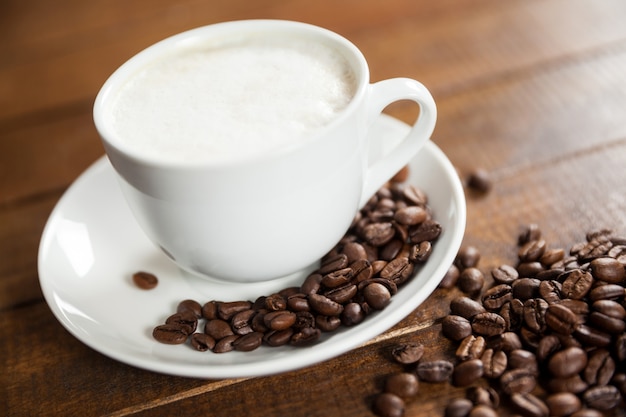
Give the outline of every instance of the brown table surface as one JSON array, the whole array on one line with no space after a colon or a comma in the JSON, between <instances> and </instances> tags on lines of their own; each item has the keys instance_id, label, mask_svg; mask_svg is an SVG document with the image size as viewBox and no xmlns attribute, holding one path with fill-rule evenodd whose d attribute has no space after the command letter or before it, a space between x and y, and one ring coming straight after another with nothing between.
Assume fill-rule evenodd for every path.
<instances>
[{"instance_id":1,"label":"brown table surface","mask_svg":"<svg viewBox=\"0 0 626 417\"><path fill-rule=\"evenodd\" d=\"M361 347L315 366L278 375L243 379L205 380L164 375L123 364L94 351L69 334L54 317L43 297L38 280L37 253L42 230L53 207L70 184L104 152L92 122L92 103L105 78L134 53L165 37L187 29L216 22L248 18L274 18L306 21L339 32L360 47L370 63L372 82L399 75L419 79L431 90L440 111L433 140L447 155L463 178L479 166L489 171L494 188L483 197L467 192L467 225L464 244L477 247L482 255L479 267L489 277L488 270L502 263L516 263L516 238L524 224L538 223L550 247L567 247L583 239L587 231L608 228L626 236L626 3L622 0L480 0L470 1L386 0L312 1L264 0L180 1L150 0L2 0L0 8L0 414L13 416L34 415L217 415L370 416L373 396L380 392L385 376L401 369L388 358L389 348L402 341L419 341L427 347L425 355L453 358L454 345L441 335L441 321L458 289L437 289L419 308L383 335ZM422 383L417 397L407 405L407 416L441 415L449 399L464 396L466 388ZM414 107L398 103L388 111L405 122L414 118Z\"/></svg>"}]
</instances>

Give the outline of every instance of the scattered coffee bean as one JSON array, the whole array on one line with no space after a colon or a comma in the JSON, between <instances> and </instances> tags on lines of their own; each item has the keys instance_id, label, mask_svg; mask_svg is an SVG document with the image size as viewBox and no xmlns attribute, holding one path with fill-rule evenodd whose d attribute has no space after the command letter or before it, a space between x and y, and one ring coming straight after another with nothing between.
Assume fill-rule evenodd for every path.
<instances>
[{"instance_id":1,"label":"scattered coffee bean","mask_svg":"<svg viewBox=\"0 0 626 417\"><path fill-rule=\"evenodd\" d=\"M433 360L435 361L420 362L417 367L417 374L420 380L427 382L445 382L449 380L454 370L454 366L452 362L445 360Z\"/></svg>"},{"instance_id":2,"label":"scattered coffee bean","mask_svg":"<svg viewBox=\"0 0 626 417\"><path fill-rule=\"evenodd\" d=\"M417 394L419 387L419 382L416 375L414 373L402 372L387 377L385 384L385 392L394 394L403 399L409 399Z\"/></svg>"},{"instance_id":3,"label":"scattered coffee bean","mask_svg":"<svg viewBox=\"0 0 626 417\"><path fill-rule=\"evenodd\" d=\"M373 408L374 413L378 416L383 417L401 417L404 415L405 407L405 403L400 397L396 395L391 393L385 392L377 395L374 401Z\"/></svg>"},{"instance_id":4,"label":"scattered coffee bean","mask_svg":"<svg viewBox=\"0 0 626 417\"><path fill-rule=\"evenodd\" d=\"M153 274L148 272L140 271L132 274L132 279L136 286L142 289L147 290L155 288L158 284L158 278Z\"/></svg>"},{"instance_id":5,"label":"scattered coffee bean","mask_svg":"<svg viewBox=\"0 0 626 417\"><path fill-rule=\"evenodd\" d=\"M477 168L469 174L467 181L467 186L471 189L481 193L485 193L489 191L492 187L492 181L489 174L486 170L481 168Z\"/></svg>"},{"instance_id":6,"label":"scattered coffee bean","mask_svg":"<svg viewBox=\"0 0 626 417\"><path fill-rule=\"evenodd\" d=\"M416 363L422 358L424 351L424 346L420 344L414 343L406 343L394 347L391 353L392 356L395 361L401 364L407 365Z\"/></svg>"}]
</instances>

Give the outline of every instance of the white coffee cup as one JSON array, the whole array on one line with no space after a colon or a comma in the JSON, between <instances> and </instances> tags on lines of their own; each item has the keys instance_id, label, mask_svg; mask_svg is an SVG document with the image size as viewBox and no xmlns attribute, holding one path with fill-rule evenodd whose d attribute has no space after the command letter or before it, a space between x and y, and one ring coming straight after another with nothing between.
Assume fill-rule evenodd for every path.
<instances>
[{"instance_id":1,"label":"white coffee cup","mask_svg":"<svg viewBox=\"0 0 626 417\"><path fill-rule=\"evenodd\" d=\"M209 25L170 37L142 51L117 69L104 84L95 101L94 120L109 159L119 177L123 193L138 222L149 238L182 268L200 276L236 282L258 282L282 277L309 267L335 245L347 230L359 208L387 181L414 157L431 135L436 122L436 105L424 85L412 79L396 78L370 84L368 66L361 52L348 40L328 30L299 22L268 20L246 20ZM170 120L169 113L186 117L197 104L171 104L171 97L160 103L153 95L180 82L183 89L189 86L189 77L172 69L163 87L144 88L154 110L146 110L144 103L118 109L123 89L132 87L142 72L164 63L175 64L188 54L234 47L244 50L266 40L273 46L282 47L282 40L288 41L289 47L302 41L303 51L322 49L347 66L347 81L352 89L347 104L324 122L290 141L247 152L232 152L226 157L202 158L203 150L185 151L185 122ZM384 155L376 155L375 144L367 143L367 131L386 106L398 100L412 100L420 106L420 113L409 134L392 150ZM133 140L142 136L149 138L163 135L159 140L176 140L174 148L182 150L182 156L170 158L174 152L144 144L135 147ZM312 89L304 98L326 88L315 75L304 84ZM303 64L306 73L310 67L327 73L326 62L312 54L313 65ZM306 113L307 106L291 104L287 98L288 119L300 110ZM246 120L243 116L240 127L237 120L224 132L246 132ZM284 59L275 63L279 76L267 78L286 81ZM265 130L256 127L243 134L264 141ZM262 67L244 65L239 76L243 78ZM139 115L140 111L158 116L151 122ZM265 123L267 118L263 113L254 123ZM265 98L273 104L272 88ZM220 125L221 115L210 122ZM221 107L213 103L206 112ZM249 94L259 94L254 87Z\"/></svg>"}]
</instances>

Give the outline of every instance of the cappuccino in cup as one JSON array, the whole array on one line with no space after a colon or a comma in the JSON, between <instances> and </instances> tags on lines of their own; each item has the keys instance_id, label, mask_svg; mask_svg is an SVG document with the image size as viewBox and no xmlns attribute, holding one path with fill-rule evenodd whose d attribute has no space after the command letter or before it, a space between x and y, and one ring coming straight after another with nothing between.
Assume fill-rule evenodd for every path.
<instances>
[{"instance_id":1,"label":"cappuccino in cup","mask_svg":"<svg viewBox=\"0 0 626 417\"><path fill-rule=\"evenodd\" d=\"M306 23L275 20L248 20L215 24L184 32L152 45L126 62L107 79L94 104L94 121L108 157L118 177L122 193L145 235L182 269L204 278L239 283L259 283L300 273L312 266L344 236L358 210L380 187L413 158L433 132L437 110L429 91L415 79L396 78L370 83L367 62L356 46L340 35ZM421 113L406 135L390 141L384 154L370 151L381 144L368 133L386 106L398 100L411 100L419 105Z\"/></svg>"},{"instance_id":2,"label":"cappuccino in cup","mask_svg":"<svg viewBox=\"0 0 626 417\"><path fill-rule=\"evenodd\" d=\"M356 89L356 77L346 59L333 48L323 43L313 42L306 38L285 38L255 34L255 36L222 45L198 45L167 55L143 68L123 85L110 105L111 124L115 132L137 152L163 162L190 163L217 161L230 161L291 145L308 137L313 132L332 122L352 100Z\"/></svg>"}]
</instances>

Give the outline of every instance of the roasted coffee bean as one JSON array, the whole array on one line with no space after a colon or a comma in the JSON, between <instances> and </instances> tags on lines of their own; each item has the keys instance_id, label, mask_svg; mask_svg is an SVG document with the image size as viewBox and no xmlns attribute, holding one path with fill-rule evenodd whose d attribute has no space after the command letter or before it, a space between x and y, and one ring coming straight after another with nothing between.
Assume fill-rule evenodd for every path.
<instances>
[{"instance_id":1,"label":"roasted coffee bean","mask_svg":"<svg viewBox=\"0 0 626 417\"><path fill-rule=\"evenodd\" d=\"M549 417L549 409L545 403L537 397L529 393L513 393L510 398L515 409L524 417Z\"/></svg>"},{"instance_id":2,"label":"roasted coffee bean","mask_svg":"<svg viewBox=\"0 0 626 417\"><path fill-rule=\"evenodd\" d=\"M604 347L608 346L611 342L611 335L607 333L586 325L578 325L574 333L574 337L584 345L590 347Z\"/></svg>"},{"instance_id":3,"label":"roasted coffee bean","mask_svg":"<svg viewBox=\"0 0 626 417\"><path fill-rule=\"evenodd\" d=\"M227 321L220 319L214 319L212 320L208 320L205 325L204 333L212 337L217 341L218 341L226 337L234 335L234 333L230 325Z\"/></svg>"},{"instance_id":4,"label":"roasted coffee bean","mask_svg":"<svg viewBox=\"0 0 626 417\"><path fill-rule=\"evenodd\" d=\"M442 226L437 222L431 219L427 219L418 225L414 226L409 229L409 238L412 243L419 243L425 241L433 241L437 240L440 235L442 231Z\"/></svg>"},{"instance_id":5,"label":"roasted coffee bean","mask_svg":"<svg viewBox=\"0 0 626 417\"><path fill-rule=\"evenodd\" d=\"M556 304L562 301L561 293L562 291L562 284L555 280L546 280L540 282L539 289L539 293L540 297L544 299L548 304Z\"/></svg>"},{"instance_id":6,"label":"roasted coffee bean","mask_svg":"<svg viewBox=\"0 0 626 417\"><path fill-rule=\"evenodd\" d=\"M481 256L479 250L475 246L467 245L461 247L458 252L455 259L455 263L460 270L468 268L475 268L478 264Z\"/></svg>"},{"instance_id":7,"label":"roasted coffee bean","mask_svg":"<svg viewBox=\"0 0 626 417\"><path fill-rule=\"evenodd\" d=\"M485 292L482 298L482 303L485 308L490 311L497 311L501 309L503 305L510 301L512 298L512 289L510 285L506 284L501 284L492 287Z\"/></svg>"},{"instance_id":8,"label":"roasted coffee bean","mask_svg":"<svg viewBox=\"0 0 626 417\"><path fill-rule=\"evenodd\" d=\"M590 314L588 319L589 323L594 326L600 331L612 334L618 334L624 332L626 329L626 322L621 318L617 318L595 311Z\"/></svg>"},{"instance_id":9,"label":"roasted coffee bean","mask_svg":"<svg viewBox=\"0 0 626 417\"><path fill-rule=\"evenodd\" d=\"M471 325L472 329L476 334L488 337L500 335L506 331L506 324L503 318L499 314L488 312L480 313L474 316L471 321Z\"/></svg>"},{"instance_id":10,"label":"roasted coffee bean","mask_svg":"<svg viewBox=\"0 0 626 417\"><path fill-rule=\"evenodd\" d=\"M142 289L147 290L155 288L158 284L158 278L154 274L147 272L143 271L139 271L132 275L132 279L136 286Z\"/></svg>"},{"instance_id":11,"label":"roasted coffee bean","mask_svg":"<svg viewBox=\"0 0 626 417\"><path fill-rule=\"evenodd\" d=\"M491 407L486 405L480 404L473 407L468 416L469 417L498 417L498 413Z\"/></svg>"},{"instance_id":12,"label":"roasted coffee bean","mask_svg":"<svg viewBox=\"0 0 626 417\"><path fill-rule=\"evenodd\" d=\"M491 177L488 171L482 168L475 168L468 176L467 181L467 185L470 189L475 191L479 193L486 193L490 191L493 185Z\"/></svg>"},{"instance_id":13,"label":"roasted coffee bean","mask_svg":"<svg viewBox=\"0 0 626 417\"><path fill-rule=\"evenodd\" d=\"M514 267L507 265L502 265L492 270L491 274L495 282L501 284L511 284L516 281L520 277L517 271Z\"/></svg>"},{"instance_id":14,"label":"roasted coffee bean","mask_svg":"<svg viewBox=\"0 0 626 417\"><path fill-rule=\"evenodd\" d=\"M459 360L465 361L471 359L481 358L481 357L484 352L486 347L486 343L485 339L481 336L469 335L462 340L457 349L455 355Z\"/></svg>"},{"instance_id":15,"label":"roasted coffee bean","mask_svg":"<svg viewBox=\"0 0 626 417\"><path fill-rule=\"evenodd\" d=\"M345 305L343 311L341 315L341 321L343 325L348 326L352 326L361 323L365 318L365 313L362 308L360 304L353 302Z\"/></svg>"},{"instance_id":16,"label":"roasted coffee bean","mask_svg":"<svg viewBox=\"0 0 626 417\"><path fill-rule=\"evenodd\" d=\"M519 337L516 333L508 331L504 333L497 339L491 339L493 343L497 344L497 348L505 352L510 352L517 349L521 349L522 345L521 341Z\"/></svg>"},{"instance_id":17,"label":"roasted coffee bean","mask_svg":"<svg viewBox=\"0 0 626 417\"><path fill-rule=\"evenodd\" d=\"M343 247L342 252L347 258L348 263L350 264L357 261L362 260L367 260L367 253L365 249L361 243L357 242L347 242Z\"/></svg>"},{"instance_id":18,"label":"roasted coffee bean","mask_svg":"<svg viewBox=\"0 0 626 417\"><path fill-rule=\"evenodd\" d=\"M582 395L583 400L587 406L599 410L606 411L614 408L619 404L621 397L619 390L614 385L608 385L604 386L598 386L592 387L585 391Z\"/></svg>"},{"instance_id":19,"label":"roasted coffee bean","mask_svg":"<svg viewBox=\"0 0 626 417\"><path fill-rule=\"evenodd\" d=\"M405 406L405 402L400 397L396 395L391 393L386 392L384 393L378 394L374 400L373 410L376 415L380 417L400 417L404 416Z\"/></svg>"},{"instance_id":20,"label":"roasted coffee bean","mask_svg":"<svg viewBox=\"0 0 626 417\"><path fill-rule=\"evenodd\" d=\"M601 258L597 258L591 261L590 266L591 272L595 279L614 284L619 284L623 282L626 277L626 270L622 264L614 258L603 257Z\"/></svg>"},{"instance_id":21,"label":"roasted coffee bean","mask_svg":"<svg viewBox=\"0 0 626 417\"><path fill-rule=\"evenodd\" d=\"M513 297L520 300L525 301L529 299L536 298L539 294L539 288L541 281L535 278L523 277L513 282L511 285Z\"/></svg>"},{"instance_id":22,"label":"roasted coffee bean","mask_svg":"<svg viewBox=\"0 0 626 417\"><path fill-rule=\"evenodd\" d=\"M216 343L215 339L208 335L203 333L194 333L190 339L191 346L196 350L203 352L208 351L213 349Z\"/></svg>"},{"instance_id":23,"label":"roasted coffee bean","mask_svg":"<svg viewBox=\"0 0 626 417\"><path fill-rule=\"evenodd\" d=\"M314 294L318 292L321 286L321 281L324 276L318 273L314 273L307 276L300 288L300 292L307 295L310 294Z\"/></svg>"},{"instance_id":24,"label":"roasted coffee bean","mask_svg":"<svg viewBox=\"0 0 626 417\"><path fill-rule=\"evenodd\" d=\"M264 302L264 308L268 311L274 311L283 310L287 308L287 297L279 293L275 293L265 297ZM240 304L240 308L244 309L244 306Z\"/></svg>"},{"instance_id":25,"label":"roasted coffee bean","mask_svg":"<svg viewBox=\"0 0 626 417\"><path fill-rule=\"evenodd\" d=\"M539 370L537 358L534 353L524 349L516 349L508 352L508 364L509 368L514 369L518 368L525 369L537 376L539 374Z\"/></svg>"},{"instance_id":26,"label":"roasted coffee bean","mask_svg":"<svg viewBox=\"0 0 626 417\"><path fill-rule=\"evenodd\" d=\"M438 382L444 382L449 380L454 370L454 365L450 362L446 360L435 360L433 361L419 362L416 371L419 379L425 382L437 383Z\"/></svg>"},{"instance_id":27,"label":"roasted coffee bean","mask_svg":"<svg viewBox=\"0 0 626 417\"><path fill-rule=\"evenodd\" d=\"M442 331L444 335L450 339L455 341L459 341L471 335L472 331L472 325L468 320L463 317L455 315L447 315L442 321Z\"/></svg>"},{"instance_id":28,"label":"roasted coffee bean","mask_svg":"<svg viewBox=\"0 0 626 417\"><path fill-rule=\"evenodd\" d=\"M464 398L455 398L446 406L445 413L445 417L467 417L474 406L471 400Z\"/></svg>"},{"instance_id":29,"label":"roasted coffee bean","mask_svg":"<svg viewBox=\"0 0 626 417\"><path fill-rule=\"evenodd\" d=\"M458 279L460 275L460 270L455 264L451 265L441 281L438 286L440 288L453 288L457 283Z\"/></svg>"},{"instance_id":30,"label":"roasted coffee bean","mask_svg":"<svg viewBox=\"0 0 626 417\"><path fill-rule=\"evenodd\" d=\"M323 260L320 267L317 272L322 275L325 275L331 272L341 269L346 268L349 264L349 257L345 254L337 254L335 255Z\"/></svg>"},{"instance_id":31,"label":"roasted coffee bean","mask_svg":"<svg viewBox=\"0 0 626 417\"><path fill-rule=\"evenodd\" d=\"M217 307L217 313L220 318L227 321L231 319L234 315L242 311L248 310L252 308L252 303L248 301L234 301L232 302L220 302Z\"/></svg>"},{"instance_id":32,"label":"roasted coffee bean","mask_svg":"<svg viewBox=\"0 0 626 417\"><path fill-rule=\"evenodd\" d=\"M486 377L494 379L500 377L507 368L508 362L507 356L504 351L500 350L495 351L491 348L487 348L483 353L480 358L480 359L483 364L483 372Z\"/></svg>"},{"instance_id":33,"label":"roasted coffee bean","mask_svg":"<svg viewBox=\"0 0 626 417\"><path fill-rule=\"evenodd\" d=\"M484 405L493 408L497 408L500 403L500 396L496 390L490 387L485 388L480 386L476 387L470 387L467 392L467 398L471 400L473 404L478 405Z\"/></svg>"},{"instance_id":34,"label":"roasted coffee bean","mask_svg":"<svg viewBox=\"0 0 626 417\"><path fill-rule=\"evenodd\" d=\"M185 343L189 335L185 329L181 326L177 324L164 324L158 326L153 329L153 338L159 342L166 344L181 344Z\"/></svg>"},{"instance_id":35,"label":"roasted coffee bean","mask_svg":"<svg viewBox=\"0 0 626 417\"><path fill-rule=\"evenodd\" d=\"M271 330L284 330L292 326L296 323L296 314L292 312L285 310L280 310L278 311L273 311L269 312L264 315L264 323L267 328Z\"/></svg>"},{"instance_id":36,"label":"roasted coffee bean","mask_svg":"<svg viewBox=\"0 0 626 417\"><path fill-rule=\"evenodd\" d=\"M324 295L330 299L340 304L344 304L351 300L357 293L358 289L356 285L352 284L348 284L343 286L335 288L331 290L324 292Z\"/></svg>"},{"instance_id":37,"label":"roasted coffee bean","mask_svg":"<svg viewBox=\"0 0 626 417\"><path fill-rule=\"evenodd\" d=\"M510 331L515 331L519 330L523 322L524 306L521 300L517 299L512 299L503 305L499 313L505 321L506 329Z\"/></svg>"},{"instance_id":38,"label":"roasted coffee bean","mask_svg":"<svg viewBox=\"0 0 626 417\"><path fill-rule=\"evenodd\" d=\"M469 320L471 320L476 314L483 313L487 310L478 302L468 297L463 296L453 299L450 304L451 313L457 315L461 316Z\"/></svg>"},{"instance_id":39,"label":"roasted coffee bean","mask_svg":"<svg viewBox=\"0 0 626 417\"><path fill-rule=\"evenodd\" d=\"M229 352L235 350L235 342L242 336L236 335L230 335L216 341L216 343L213 349L213 353L224 353Z\"/></svg>"},{"instance_id":40,"label":"roasted coffee bean","mask_svg":"<svg viewBox=\"0 0 626 417\"><path fill-rule=\"evenodd\" d=\"M401 364L407 365L416 363L422 358L424 351L424 346L420 344L414 343L407 343L405 344L397 345L391 350L391 355L395 361Z\"/></svg>"},{"instance_id":41,"label":"roasted coffee bean","mask_svg":"<svg viewBox=\"0 0 626 417\"><path fill-rule=\"evenodd\" d=\"M418 264L425 263L429 258L432 252L432 246L431 242L427 241L423 241L418 244L412 245L409 250L409 260L411 263Z\"/></svg>"},{"instance_id":42,"label":"roasted coffee bean","mask_svg":"<svg viewBox=\"0 0 626 417\"><path fill-rule=\"evenodd\" d=\"M616 369L616 365L608 350L604 349L595 349L589 356L587 366L584 368L583 377L586 382L591 385L607 385L612 379Z\"/></svg>"},{"instance_id":43,"label":"roasted coffee bean","mask_svg":"<svg viewBox=\"0 0 626 417\"><path fill-rule=\"evenodd\" d=\"M463 292L472 296L477 295L482 289L484 285L485 281L483 273L478 269L474 267L463 269L460 275L458 280L457 285Z\"/></svg>"},{"instance_id":44,"label":"roasted coffee bean","mask_svg":"<svg viewBox=\"0 0 626 417\"><path fill-rule=\"evenodd\" d=\"M548 379L547 384L548 389L552 392L570 392L576 394L582 393L588 388L588 384L583 380L579 374L572 375L574 376L563 378L552 378Z\"/></svg>"},{"instance_id":45,"label":"roasted coffee bean","mask_svg":"<svg viewBox=\"0 0 626 417\"><path fill-rule=\"evenodd\" d=\"M285 345L289 343L294 332L292 328L287 329L278 331L271 331L264 333L263 340L266 343L270 346L274 347L281 346Z\"/></svg>"},{"instance_id":46,"label":"roasted coffee bean","mask_svg":"<svg viewBox=\"0 0 626 417\"><path fill-rule=\"evenodd\" d=\"M614 344L614 353L617 359L622 362L626 361L626 333L623 333L616 338Z\"/></svg>"},{"instance_id":47,"label":"roasted coffee bean","mask_svg":"<svg viewBox=\"0 0 626 417\"><path fill-rule=\"evenodd\" d=\"M301 312L295 313L296 318L295 322L292 326L295 330L299 330L303 328L310 327L315 327L315 316L310 312Z\"/></svg>"},{"instance_id":48,"label":"roasted coffee bean","mask_svg":"<svg viewBox=\"0 0 626 417\"><path fill-rule=\"evenodd\" d=\"M544 253L539 260L544 266L549 267L553 266L556 263L564 259L565 255L565 251L562 249L547 249Z\"/></svg>"},{"instance_id":49,"label":"roasted coffee bean","mask_svg":"<svg viewBox=\"0 0 626 417\"><path fill-rule=\"evenodd\" d=\"M538 334L543 333L546 327L545 315L549 306L547 302L540 298L536 298L532 299L525 300L523 314L525 324L528 329Z\"/></svg>"},{"instance_id":50,"label":"roasted coffee bean","mask_svg":"<svg viewBox=\"0 0 626 417\"><path fill-rule=\"evenodd\" d=\"M374 273L372 265L367 259L363 259L352 262L349 267L353 270L352 283L357 284L364 281L371 279Z\"/></svg>"},{"instance_id":51,"label":"roasted coffee bean","mask_svg":"<svg viewBox=\"0 0 626 417\"><path fill-rule=\"evenodd\" d=\"M566 378L575 375L584 369L587 364L587 355L583 349L576 347L570 347L555 353L548 361L548 368L552 375L558 378Z\"/></svg>"},{"instance_id":52,"label":"roasted coffee bean","mask_svg":"<svg viewBox=\"0 0 626 417\"><path fill-rule=\"evenodd\" d=\"M231 320L231 326L235 334L242 335L254 332L252 328L252 319L257 313L255 310L249 309L235 314Z\"/></svg>"},{"instance_id":53,"label":"roasted coffee bean","mask_svg":"<svg viewBox=\"0 0 626 417\"><path fill-rule=\"evenodd\" d=\"M562 291L563 297L579 300L583 298L591 289L593 282L593 278L590 273L579 269L576 269L562 273L559 279L562 283Z\"/></svg>"},{"instance_id":54,"label":"roasted coffee bean","mask_svg":"<svg viewBox=\"0 0 626 417\"><path fill-rule=\"evenodd\" d=\"M536 374L531 370L524 368L516 368L507 371L502 374L500 378L500 384L502 389L505 393L510 395L516 393L526 394L532 392L535 388L537 384Z\"/></svg>"},{"instance_id":55,"label":"roasted coffee bean","mask_svg":"<svg viewBox=\"0 0 626 417\"><path fill-rule=\"evenodd\" d=\"M296 346L307 346L312 344L316 342L320 337L321 333L320 329L311 327L307 327L298 331L293 334L290 341L291 345Z\"/></svg>"},{"instance_id":56,"label":"roasted coffee bean","mask_svg":"<svg viewBox=\"0 0 626 417\"><path fill-rule=\"evenodd\" d=\"M524 262L519 264L517 268L518 274L519 272L520 277L535 278L545 270L543 265L538 261L534 261L532 262Z\"/></svg>"},{"instance_id":57,"label":"roasted coffee bean","mask_svg":"<svg viewBox=\"0 0 626 417\"><path fill-rule=\"evenodd\" d=\"M180 313L176 313L172 315L166 319L165 324L169 324L176 325L180 326L183 331L190 335L197 329L198 319L195 314L190 311L184 311Z\"/></svg>"},{"instance_id":58,"label":"roasted coffee bean","mask_svg":"<svg viewBox=\"0 0 626 417\"><path fill-rule=\"evenodd\" d=\"M407 206L396 211L394 216L394 220L400 224L410 226L416 225L421 223L427 219L428 215L426 211L423 207L419 206Z\"/></svg>"},{"instance_id":59,"label":"roasted coffee bean","mask_svg":"<svg viewBox=\"0 0 626 417\"><path fill-rule=\"evenodd\" d=\"M376 310L382 310L388 305L391 300L391 294L389 290L385 285L376 282L372 282L363 289L363 296L368 305L372 308Z\"/></svg>"},{"instance_id":60,"label":"roasted coffee bean","mask_svg":"<svg viewBox=\"0 0 626 417\"><path fill-rule=\"evenodd\" d=\"M532 240L522 245L518 252L518 256L521 262L532 262L539 261L544 254L546 249L546 244L545 240L541 239Z\"/></svg>"},{"instance_id":61,"label":"roasted coffee bean","mask_svg":"<svg viewBox=\"0 0 626 417\"><path fill-rule=\"evenodd\" d=\"M343 306L322 295L318 294L309 294L308 298L311 308L320 314L328 316L339 316L343 310Z\"/></svg>"},{"instance_id":62,"label":"roasted coffee bean","mask_svg":"<svg viewBox=\"0 0 626 417\"><path fill-rule=\"evenodd\" d=\"M335 288L346 285L352 280L353 274L353 270L348 267L342 269L336 270L325 275L323 277L321 281L321 285L327 288Z\"/></svg>"},{"instance_id":63,"label":"roasted coffee bean","mask_svg":"<svg viewBox=\"0 0 626 417\"><path fill-rule=\"evenodd\" d=\"M562 346L559 338L555 335L550 334L544 337L540 340L538 345L536 349L536 355L539 361L543 361L548 359L553 353L560 350Z\"/></svg>"},{"instance_id":64,"label":"roasted coffee bean","mask_svg":"<svg viewBox=\"0 0 626 417\"><path fill-rule=\"evenodd\" d=\"M287 309L294 312L305 311L310 311L310 307L308 301L307 295L301 293L297 293L292 295L287 298Z\"/></svg>"},{"instance_id":65,"label":"roasted coffee bean","mask_svg":"<svg viewBox=\"0 0 626 417\"><path fill-rule=\"evenodd\" d=\"M417 377L414 373L402 372L388 376L385 382L385 387L383 391L394 394L403 399L409 399L413 397L418 393L419 387L419 382Z\"/></svg>"},{"instance_id":66,"label":"roasted coffee bean","mask_svg":"<svg viewBox=\"0 0 626 417\"><path fill-rule=\"evenodd\" d=\"M198 318L202 317L202 306L195 300L188 299L180 302L177 306L176 312L179 313L190 312Z\"/></svg>"},{"instance_id":67,"label":"roasted coffee bean","mask_svg":"<svg viewBox=\"0 0 626 417\"><path fill-rule=\"evenodd\" d=\"M560 304L553 304L548 306L545 315L545 322L548 327L554 331L561 334L572 334L574 330L579 323L578 318L570 309Z\"/></svg>"},{"instance_id":68,"label":"roasted coffee bean","mask_svg":"<svg viewBox=\"0 0 626 417\"><path fill-rule=\"evenodd\" d=\"M233 345L234 349L238 351L247 352L254 350L261 346L263 339L263 333L257 332L253 332L242 336L234 340Z\"/></svg>"},{"instance_id":69,"label":"roasted coffee bean","mask_svg":"<svg viewBox=\"0 0 626 417\"><path fill-rule=\"evenodd\" d=\"M331 316L317 315L315 318L316 327L320 329L321 331L326 332L331 332L337 329L341 324L341 318L337 316Z\"/></svg>"},{"instance_id":70,"label":"roasted coffee bean","mask_svg":"<svg viewBox=\"0 0 626 417\"><path fill-rule=\"evenodd\" d=\"M571 415L570 417L603 417L603 413L600 412L600 411L588 408L584 408L572 414Z\"/></svg>"},{"instance_id":71,"label":"roasted coffee bean","mask_svg":"<svg viewBox=\"0 0 626 417\"><path fill-rule=\"evenodd\" d=\"M368 243L376 247L382 246L389 242L394 236L396 232L394 226L391 222L375 222L367 225L363 228L362 235L363 239Z\"/></svg>"},{"instance_id":72,"label":"roasted coffee bean","mask_svg":"<svg viewBox=\"0 0 626 417\"><path fill-rule=\"evenodd\" d=\"M531 241L540 239L542 235L540 228L537 224L527 224L519 235L518 240L518 244L521 246Z\"/></svg>"},{"instance_id":73,"label":"roasted coffee bean","mask_svg":"<svg viewBox=\"0 0 626 417\"><path fill-rule=\"evenodd\" d=\"M212 300L212 301L207 302L202 306L201 311L201 317L209 320L217 318L217 302Z\"/></svg>"},{"instance_id":74,"label":"roasted coffee bean","mask_svg":"<svg viewBox=\"0 0 626 417\"><path fill-rule=\"evenodd\" d=\"M595 287L589 293L589 299L593 302L600 300L613 300L615 301L624 298L626 289L620 285L614 284L608 284Z\"/></svg>"},{"instance_id":75,"label":"roasted coffee bean","mask_svg":"<svg viewBox=\"0 0 626 417\"><path fill-rule=\"evenodd\" d=\"M460 363L454 368L452 377L454 385L460 387L469 385L473 383L483 376L484 369L483 368L483 362L479 359L472 359Z\"/></svg>"},{"instance_id":76,"label":"roasted coffee bean","mask_svg":"<svg viewBox=\"0 0 626 417\"><path fill-rule=\"evenodd\" d=\"M395 259L390 262L382 269L380 273L380 277L386 279L390 280L399 285L403 283L409 279L413 275L414 267L407 257L402 256Z\"/></svg>"},{"instance_id":77,"label":"roasted coffee bean","mask_svg":"<svg viewBox=\"0 0 626 417\"><path fill-rule=\"evenodd\" d=\"M553 394L546 398L546 404L550 412L550 416L558 417L569 416L582 408L582 404L579 398L575 394L564 392Z\"/></svg>"}]
</instances>

